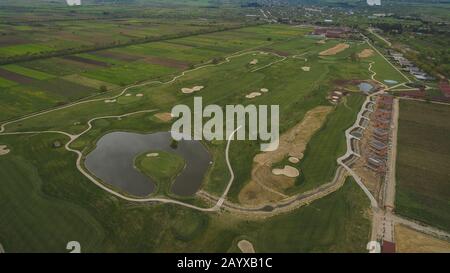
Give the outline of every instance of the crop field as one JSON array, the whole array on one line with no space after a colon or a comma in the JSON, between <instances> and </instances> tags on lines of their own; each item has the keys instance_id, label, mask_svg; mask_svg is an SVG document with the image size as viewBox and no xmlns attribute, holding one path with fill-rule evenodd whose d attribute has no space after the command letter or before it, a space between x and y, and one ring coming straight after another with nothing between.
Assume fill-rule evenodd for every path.
<instances>
[{"instance_id":1,"label":"crop field","mask_svg":"<svg viewBox=\"0 0 450 273\"><path fill-rule=\"evenodd\" d=\"M410 218L418 220L445 230L450 230L450 212L448 208L450 197L449 185L450 181L450 148L448 140L450 128L449 124L450 110L447 105L439 105L421 102L401 101L400 106L400 112L398 142L396 208L398 213Z\"/></svg>"}]
</instances>

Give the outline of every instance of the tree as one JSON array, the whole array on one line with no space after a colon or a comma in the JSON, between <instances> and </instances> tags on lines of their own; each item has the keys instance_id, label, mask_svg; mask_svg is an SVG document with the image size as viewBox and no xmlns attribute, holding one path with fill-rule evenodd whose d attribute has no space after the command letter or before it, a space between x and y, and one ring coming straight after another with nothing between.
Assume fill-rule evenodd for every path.
<instances>
[{"instance_id":1,"label":"tree","mask_svg":"<svg viewBox=\"0 0 450 273\"><path fill-rule=\"evenodd\" d=\"M105 85L101 85L99 89L99 91L103 93L108 91L108 89Z\"/></svg>"}]
</instances>

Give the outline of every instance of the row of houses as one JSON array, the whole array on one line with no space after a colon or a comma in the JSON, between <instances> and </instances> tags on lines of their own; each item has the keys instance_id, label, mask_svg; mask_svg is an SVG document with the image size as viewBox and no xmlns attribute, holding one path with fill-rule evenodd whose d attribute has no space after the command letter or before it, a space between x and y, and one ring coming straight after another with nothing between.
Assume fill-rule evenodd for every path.
<instances>
[{"instance_id":1,"label":"row of houses","mask_svg":"<svg viewBox=\"0 0 450 273\"><path fill-rule=\"evenodd\" d=\"M419 68L414 64L406 58L402 55L404 54L398 52L394 50L389 50L389 55L391 59L395 61L398 65L402 67L402 70L406 71L413 75L417 80L425 80L425 81L429 80L433 80L434 78L430 76Z\"/></svg>"},{"instance_id":2,"label":"row of houses","mask_svg":"<svg viewBox=\"0 0 450 273\"><path fill-rule=\"evenodd\" d=\"M392 117L393 97L390 95L382 95L377 98L376 105L376 109L373 115L373 128L371 137L368 144L369 151L367 154L366 163L366 167L375 172L379 174L385 175L386 169L386 163L388 152L389 139L390 133L390 129Z\"/></svg>"}]
</instances>

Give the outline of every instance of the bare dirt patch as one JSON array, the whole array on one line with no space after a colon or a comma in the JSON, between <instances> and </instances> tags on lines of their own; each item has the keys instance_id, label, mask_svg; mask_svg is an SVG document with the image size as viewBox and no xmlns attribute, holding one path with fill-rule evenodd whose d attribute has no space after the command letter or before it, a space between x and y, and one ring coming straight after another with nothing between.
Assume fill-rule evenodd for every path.
<instances>
[{"instance_id":1,"label":"bare dirt patch","mask_svg":"<svg viewBox=\"0 0 450 273\"><path fill-rule=\"evenodd\" d=\"M195 86L191 88L183 88L182 87L181 92L185 94L189 94L200 91L205 88L203 87L205 86Z\"/></svg>"},{"instance_id":2,"label":"bare dirt patch","mask_svg":"<svg viewBox=\"0 0 450 273\"><path fill-rule=\"evenodd\" d=\"M0 156L8 154L10 151L6 145L0 145Z\"/></svg>"},{"instance_id":3,"label":"bare dirt patch","mask_svg":"<svg viewBox=\"0 0 450 273\"><path fill-rule=\"evenodd\" d=\"M319 53L320 56L326 56L335 55L341 52L350 47L349 45L344 43L341 43L333 47Z\"/></svg>"},{"instance_id":4,"label":"bare dirt patch","mask_svg":"<svg viewBox=\"0 0 450 273\"><path fill-rule=\"evenodd\" d=\"M164 122L168 122L172 120L173 119L172 114L168 112L163 112L165 113L158 113L154 115L155 117Z\"/></svg>"},{"instance_id":5,"label":"bare dirt patch","mask_svg":"<svg viewBox=\"0 0 450 273\"><path fill-rule=\"evenodd\" d=\"M143 94L142 93L138 93L137 95L136 93L136 97L143 97Z\"/></svg>"},{"instance_id":6,"label":"bare dirt patch","mask_svg":"<svg viewBox=\"0 0 450 273\"><path fill-rule=\"evenodd\" d=\"M375 52L371 49L366 49L362 50L359 54L358 52L358 57L361 58L366 58L371 57L374 53Z\"/></svg>"},{"instance_id":7,"label":"bare dirt patch","mask_svg":"<svg viewBox=\"0 0 450 273\"><path fill-rule=\"evenodd\" d=\"M141 59L143 59L143 57L138 55L134 55L126 53L122 53L104 50L100 51L89 53L95 55L102 57L105 57L118 60L121 61L132 62Z\"/></svg>"},{"instance_id":8,"label":"bare dirt patch","mask_svg":"<svg viewBox=\"0 0 450 273\"><path fill-rule=\"evenodd\" d=\"M159 57L152 56L150 57L146 57L145 60L150 63L153 64L155 64L167 67L182 69L186 69L190 67L190 63L176 60L172 59Z\"/></svg>"},{"instance_id":9,"label":"bare dirt patch","mask_svg":"<svg viewBox=\"0 0 450 273\"><path fill-rule=\"evenodd\" d=\"M0 77L2 77L8 80L16 82L22 84L32 84L36 82L34 79L14 72L9 71L5 69L0 68Z\"/></svg>"},{"instance_id":10,"label":"bare dirt patch","mask_svg":"<svg viewBox=\"0 0 450 273\"><path fill-rule=\"evenodd\" d=\"M239 202L245 205L252 206L257 206L261 204L277 202L285 198L281 195L267 189L258 184L252 180L245 186L239 194Z\"/></svg>"},{"instance_id":11,"label":"bare dirt patch","mask_svg":"<svg viewBox=\"0 0 450 273\"><path fill-rule=\"evenodd\" d=\"M252 243L246 240L240 240L238 243L238 247L241 251L243 253L255 253L255 251Z\"/></svg>"},{"instance_id":12,"label":"bare dirt patch","mask_svg":"<svg viewBox=\"0 0 450 273\"><path fill-rule=\"evenodd\" d=\"M328 114L333 108L329 106L319 106L306 113L303 120L283 134L280 138L279 146L277 150L269 152L263 152L255 156L253 160L253 167L251 175L251 180L242 190L239 195L239 201L243 204L261 205L274 200L282 199L284 190L293 186L295 182L295 178L282 175L274 175L272 172L272 165L283 160L286 156L295 157L301 159L307 144L314 133L321 128Z\"/></svg>"},{"instance_id":13,"label":"bare dirt patch","mask_svg":"<svg viewBox=\"0 0 450 273\"><path fill-rule=\"evenodd\" d=\"M402 253L450 253L450 242L438 239L431 236L414 230L409 228L402 225L395 225L396 251Z\"/></svg>"}]
</instances>

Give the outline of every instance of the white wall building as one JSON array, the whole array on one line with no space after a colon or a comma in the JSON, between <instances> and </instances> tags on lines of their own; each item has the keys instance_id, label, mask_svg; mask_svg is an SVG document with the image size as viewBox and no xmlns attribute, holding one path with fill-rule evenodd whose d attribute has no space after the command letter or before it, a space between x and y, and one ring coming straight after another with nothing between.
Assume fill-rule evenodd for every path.
<instances>
[{"instance_id":1,"label":"white wall building","mask_svg":"<svg viewBox=\"0 0 450 273\"><path fill-rule=\"evenodd\" d=\"M370 6L381 6L381 0L367 0L367 4Z\"/></svg>"},{"instance_id":2,"label":"white wall building","mask_svg":"<svg viewBox=\"0 0 450 273\"><path fill-rule=\"evenodd\" d=\"M81 5L81 0L66 0L66 3L70 6L77 6Z\"/></svg>"}]
</instances>

